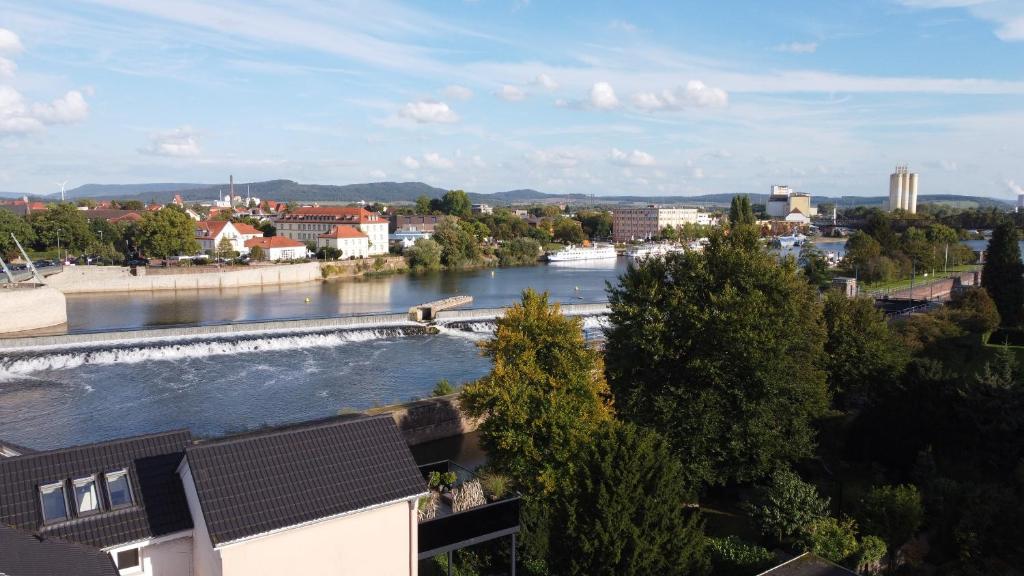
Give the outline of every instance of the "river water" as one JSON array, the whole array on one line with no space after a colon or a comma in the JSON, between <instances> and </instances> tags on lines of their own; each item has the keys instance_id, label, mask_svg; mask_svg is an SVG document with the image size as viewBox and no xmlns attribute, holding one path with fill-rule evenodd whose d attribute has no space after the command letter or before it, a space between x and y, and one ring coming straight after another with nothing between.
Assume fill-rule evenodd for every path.
<instances>
[{"instance_id":1,"label":"river water","mask_svg":"<svg viewBox=\"0 0 1024 576\"><path fill-rule=\"evenodd\" d=\"M50 448L185 427L204 436L329 416L345 409L359 410L427 396L442 377L455 384L471 381L489 372L491 362L480 355L477 345L494 327L485 322L445 326L438 335L403 327L378 327L317 334L279 334L174 342L137 342L115 347L33 352L0 357L0 439L37 448ZM615 282L627 264L623 258L611 261L388 277L255 289L161 293L68 296L68 312L72 331L406 310L415 304L457 294L472 294L475 308L511 305L526 287L549 292L553 300L571 304L606 301L605 282ZM584 325L591 336L600 330L601 319L587 318Z\"/></svg>"}]
</instances>

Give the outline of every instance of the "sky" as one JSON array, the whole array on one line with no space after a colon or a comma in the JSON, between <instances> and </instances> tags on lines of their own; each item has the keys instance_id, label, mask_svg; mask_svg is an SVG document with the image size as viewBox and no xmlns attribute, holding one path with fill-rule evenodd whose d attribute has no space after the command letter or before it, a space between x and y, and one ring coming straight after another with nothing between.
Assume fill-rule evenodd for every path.
<instances>
[{"instance_id":1,"label":"sky","mask_svg":"<svg viewBox=\"0 0 1024 576\"><path fill-rule=\"evenodd\" d=\"M414 181L477 192L532 188L551 193L674 195L767 192L771 184L785 184L813 195L887 195L889 174L898 163L920 174L920 194L968 194L1010 199L1024 188L1024 0L676 0L656 1L482 0L367 1L257 0L0 0L0 191L44 194L88 183L212 182L290 179L305 183L342 184L381 181Z\"/></svg>"}]
</instances>

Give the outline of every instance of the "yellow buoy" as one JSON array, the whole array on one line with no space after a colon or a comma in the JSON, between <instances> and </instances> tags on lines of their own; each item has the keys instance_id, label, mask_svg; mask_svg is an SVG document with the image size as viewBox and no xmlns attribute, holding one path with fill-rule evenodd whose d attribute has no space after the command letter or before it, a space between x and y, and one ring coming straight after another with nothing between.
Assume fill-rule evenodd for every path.
<instances>
[{"instance_id":1,"label":"yellow buoy","mask_svg":"<svg viewBox=\"0 0 1024 576\"><path fill-rule=\"evenodd\" d=\"M494 277L495 275L495 271L492 270L491 272L491 276Z\"/></svg>"},{"instance_id":2,"label":"yellow buoy","mask_svg":"<svg viewBox=\"0 0 1024 576\"><path fill-rule=\"evenodd\" d=\"M305 303L310 303L311 301L312 300L308 297L305 298Z\"/></svg>"}]
</instances>

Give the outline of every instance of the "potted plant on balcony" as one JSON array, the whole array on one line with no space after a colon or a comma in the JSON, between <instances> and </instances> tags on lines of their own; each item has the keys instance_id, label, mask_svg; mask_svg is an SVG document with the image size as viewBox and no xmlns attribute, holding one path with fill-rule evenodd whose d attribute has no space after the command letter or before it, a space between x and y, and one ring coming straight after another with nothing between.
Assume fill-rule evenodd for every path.
<instances>
[{"instance_id":1,"label":"potted plant on balcony","mask_svg":"<svg viewBox=\"0 0 1024 576\"><path fill-rule=\"evenodd\" d=\"M480 474L480 482L482 486L484 494L489 502L493 502L502 499L508 493L509 487L509 479L505 476L499 473L490 471Z\"/></svg>"},{"instance_id":2,"label":"potted plant on balcony","mask_svg":"<svg viewBox=\"0 0 1024 576\"><path fill-rule=\"evenodd\" d=\"M457 475L453 472L442 472L434 471L429 474L428 481L428 487L439 492L444 496L449 496L454 485L457 481Z\"/></svg>"}]
</instances>

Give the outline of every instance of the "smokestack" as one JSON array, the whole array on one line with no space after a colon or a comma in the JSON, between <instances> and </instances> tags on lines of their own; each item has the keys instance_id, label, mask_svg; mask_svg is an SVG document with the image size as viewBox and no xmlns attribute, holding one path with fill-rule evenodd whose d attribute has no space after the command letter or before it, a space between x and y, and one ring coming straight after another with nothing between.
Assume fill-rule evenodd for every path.
<instances>
[{"instance_id":1,"label":"smokestack","mask_svg":"<svg viewBox=\"0 0 1024 576\"><path fill-rule=\"evenodd\" d=\"M229 193L232 199L234 198L235 194L233 179L233 175L229 175Z\"/></svg>"}]
</instances>

